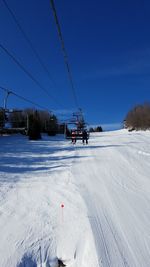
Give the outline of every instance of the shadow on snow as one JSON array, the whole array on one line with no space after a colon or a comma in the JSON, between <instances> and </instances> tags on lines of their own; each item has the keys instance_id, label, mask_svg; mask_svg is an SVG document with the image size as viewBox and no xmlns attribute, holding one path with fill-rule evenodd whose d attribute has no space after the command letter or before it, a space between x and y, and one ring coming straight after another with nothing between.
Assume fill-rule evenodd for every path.
<instances>
[{"instance_id":1,"label":"shadow on snow","mask_svg":"<svg viewBox=\"0 0 150 267\"><path fill-rule=\"evenodd\" d=\"M112 147L118 147L121 145L82 145L82 143L74 145L69 142L63 140L58 138L59 139L49 140L48 138L42 140L36 141L29 141L26 137L22 136L16 136L12 137L10 136L0 138L0 151L1 155L0 160L0 171L6 173L12 173L17 174L15 180L16 181L20 180L21 173L40 172L49 172L57 170L62 170L67 167L71 166L73 161L77 162L82 158L90 157L86 155L85 156L73 155L69 153L71 152L80 150L91 149L102 149ZM0 181L11 182L5 178L0 177ZM14 183L14 176L13 181Z\"/></svg>"}]
</instances>

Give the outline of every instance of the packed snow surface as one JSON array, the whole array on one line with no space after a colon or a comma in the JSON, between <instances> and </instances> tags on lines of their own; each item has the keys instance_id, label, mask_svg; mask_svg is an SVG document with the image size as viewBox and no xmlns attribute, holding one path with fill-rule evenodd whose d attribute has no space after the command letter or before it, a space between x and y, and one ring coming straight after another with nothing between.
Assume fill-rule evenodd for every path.
<instances>
[{"instance_id":1,"label":"packed snow surface","mask_svg":"<svg viewBox=\"0 0 150 267\"><path fill-rule=\"evenodd\" d=\"M79 140L76 145L72 145L70 141L65 140L62 136L51 137L45 136L39 141L29 141L26 136L17 135L13 136L0 136L0 267L57 267L57 258L61 259L67 267L146 267L150 266L150 132L129 132L125 130L100 133L91 135L88 145L83 145Z\"/></svg>"}]
</instances>

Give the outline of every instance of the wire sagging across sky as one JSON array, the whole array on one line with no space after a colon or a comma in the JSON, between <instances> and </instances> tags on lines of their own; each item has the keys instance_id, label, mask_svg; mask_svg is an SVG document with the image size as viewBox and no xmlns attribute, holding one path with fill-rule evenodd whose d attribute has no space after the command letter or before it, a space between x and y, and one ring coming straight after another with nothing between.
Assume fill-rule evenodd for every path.
<instances>
[{"instance_id":1,"label":"wire sagging across sky","mask_svg":"<svg viewBox=\"0 0 150 267\"><path fill-rule=\"evenodd\" d=\"M48 109L47 109L44 107L28 99L24 97L19 95L13 91L2 86L0 86L0 89L5 92L8 93L8 92L13 95L25 101L26 102L27 102L34 105L35 106L36 106L47 111L51 113L53 111L51 111Z\"/></svg>"},{"instance_id":2,"label":"wire sagging across sky","mask_svg":"<svg viewBox=\"0 0 150 267\"><path fill-rule=\"evenodd\" d=\"M41 86L41 84L22 64L18 61L14 55L11 55L13 54L9 52L8 49L6 49L0 42L0 46L1 50L2 50L17 64L24 73L26 73L26 74L39 88L43 91L56 103L60 106L64 106L60 104L47 90L46 88L45 90L45 86L44 88L42 84Z\"/></svg>"},{"instance_id":3,"label":"wire sagging across sky","mask_svg":"<svg viewBox=\"0 0 150 267\"><path fill-rule=\"evenodd\" d=\"M60 25L57 14L54 2L53 0L50 0L51 5L55 21L58 33L59 38L60 40L63 53L64 59L68 74L69 79L71 86L73 96L76 107L79 108L75 87L73 82L72 75L70 67L68 60L67 52L66 51L63 38Z\"/></svg>"},{"instance_id":4,"label":"wire sagging across sky","mask_svg":"<svg viewBox=\"0 0 150 267\"><path fill-rule=\"evenodd\" d=\"M52 78L48 69L41 58L39 54L33 45L33 44L30 39L27 35L17 18L15 14L11 9L8 4L6 0L2 0L5 6L9 12L11 16L15 22L18 28L22 34L29 45L32 51L36 57L38 61L44 70L47 74L51 82L54 84L54 82Z\"/></svg>"}]
</instances>

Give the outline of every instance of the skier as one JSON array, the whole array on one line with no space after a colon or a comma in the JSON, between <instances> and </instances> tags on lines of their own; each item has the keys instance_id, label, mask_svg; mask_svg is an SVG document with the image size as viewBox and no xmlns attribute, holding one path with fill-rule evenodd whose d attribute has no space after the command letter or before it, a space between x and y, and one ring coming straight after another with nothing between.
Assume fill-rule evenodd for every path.
<instances>
[{"instance_id":1,"label":"skier","mask_svg":"<svg viewBox=\"0 0 150 267\"><path fill-rule=\"evenodd\" d=\"M74 145L76 142L76 132L73 130L71 134L72 142Z\"/></svg>"},{"instance_id":2,"label":"skier","mask_svg":"<svg viewBox=\"0 0 150 267\"><path fill-rule=\"evenodd\" d=\"M86 144L88 144L88 135L86 130L84 130L82 135L82 139L83 145L86 140Z\"/></svg>"}]
</instances>

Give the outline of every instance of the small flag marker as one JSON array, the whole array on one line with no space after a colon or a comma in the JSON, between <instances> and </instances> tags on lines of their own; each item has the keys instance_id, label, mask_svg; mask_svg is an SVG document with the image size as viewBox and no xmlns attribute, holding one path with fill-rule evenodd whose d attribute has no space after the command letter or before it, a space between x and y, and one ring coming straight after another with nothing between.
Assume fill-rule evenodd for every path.
<instances>
[{"instance_id":1,"label":"small flag marker","mask_svg":"<svg viewBox=\"0 0 150 267\"><path fill-rule=\"evenodd\" d=\"M62 210L62 224L64 220L63 212L64 204L62 202L61 206Z\"/></svg>"}]
</instances>

